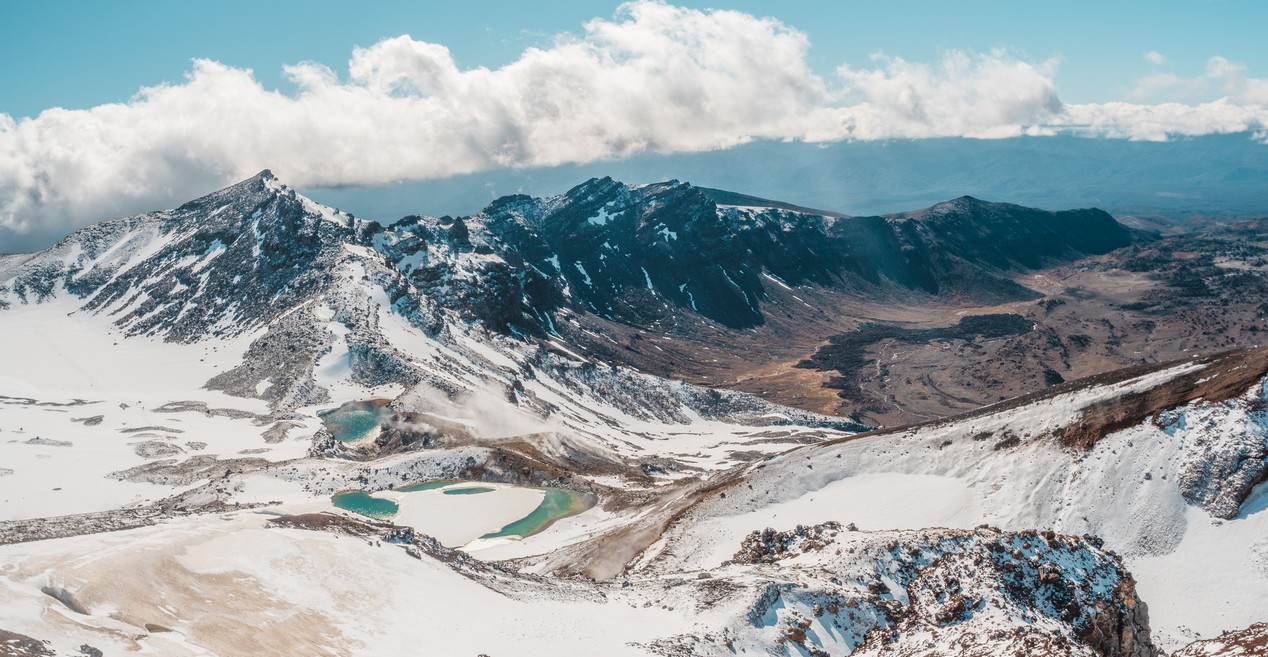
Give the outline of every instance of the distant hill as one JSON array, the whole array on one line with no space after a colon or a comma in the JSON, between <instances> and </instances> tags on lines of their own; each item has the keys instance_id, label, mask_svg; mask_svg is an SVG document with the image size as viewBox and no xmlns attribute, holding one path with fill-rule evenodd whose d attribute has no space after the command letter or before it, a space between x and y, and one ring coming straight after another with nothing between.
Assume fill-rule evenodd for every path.
<instances>
[{"instance_id":1,"label":"distant hill","mask_svg":"<svg viewBox=\"0 0 1268 657\"><path fill-rule=\"evenodd\" d=\"M501 196L518 192L543 197L561 193L582 179L607 176L626 181L688 180L703 188L742 190L746 194L849 215L870 215L898 212L965 195L1038 207L1098 207L1115 215L1177 218L1263 214L1268 207L1268 147L1246 133L1210 136L1159 143L1060 136L983 140L957 138L822 144L758 142L723 151L667 155L643 155L626 160L469 174L441 180L366 187L303 189L304 193L330 206L355 208L363 215L386 221L406 214L469 215Z\"/></svg>"}]
</instances>

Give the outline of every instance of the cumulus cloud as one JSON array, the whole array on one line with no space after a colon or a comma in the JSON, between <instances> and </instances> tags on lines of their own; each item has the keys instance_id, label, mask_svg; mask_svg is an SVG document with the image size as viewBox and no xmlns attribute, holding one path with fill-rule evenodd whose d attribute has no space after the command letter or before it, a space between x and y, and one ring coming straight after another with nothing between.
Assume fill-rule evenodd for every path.
<instances>
[{"instance_id":1,"label":"cumulus cloud","mask_svg":"<svg viewBox=\"0 0 1268 657\"><path fill-rule=\"evenodd\" d=\"M445 177L484 169L583 162L642 153L722 149L756 139L823 141L948 136L1001 137L1077 128L1104 135L1138 139L1264 129L1268 82L1248 77L1243 67L1215 57L1199 81L1160 77L1142 80L1138 88L1152 94L1180 93L1191 83L1223 91L1224 97L1196 103L1063 105L1053 82L1057 61L1031 63L1004 51L947 53L936 63L916 63L878 53L866 66L841 65L832 75L820 76L808 65L806 35L776 20L733 11L688 9L648 0L623 5L612 19L592 19L579 35L564 35L500 68L459 68L445 46L397 36L353 52L344 77L321 63L305 62L284 69L298 90L289 94L264 88L249 70L198 59L182 82L145 88L127 102L77 110L52 109L21 121L0 113L0 232L57 234L98 219L172 205L268 167L292 185L303 187L366 184Z\"/></svg>"},{"instance_id":2,"label":"cumulus cloud","mask_svg":"<svg viewBox=\"0 0 1268 657\"><path fill-rule=\"evenodd\" d=\"M986 54L972 55L957 51L946 53L936 66L908 62L900 58L874 55L872 69L856 69L844 64L836 72L845 85L840 95L844 106L832 112L839 118L839 132L807 136L827 139L852 138L856 139L913 138L955 136L988 137L1015 136L1056 120L1063 108L1051 78L1056 66L1055 60L1036 65L1012 58L1006 51L996 50Z\"/></svg>"},{"instance_id":3,"label":"cumulus cloud","mask_svg":"<svg viewBox=\"0 0 1268 657\"><path fill-rule=\"evenodd\" d=\"M1261 133L1268 124L1268 112L1262 107L1245 106L1226 99L1220 99L1212 102L1193 105L1177 103L1139 104L1120 102L1093 104L1066 104L1063 122L1066 127L1082 131L1094 136L1145 141L1164 141L1177 137L1250 132Z\"/></svg>"},{"instance_id":4,"label":"cumulus cloud","mask_svg":"<svg viewBox=\"0 0 1268 657\"><path fill-rule=\"evenodd\" d=\"M1166 65L1168 61L1166 56L1156 51L1149 51L1143 54L1143 58L1148 62L1154 65L1159 66Z\"/></svg>"},{"instance_id":5,"label":"cumulus cloud","mask_svg":"<svg viewBox=\"0 0 1268 657\"><path fill-rule=\"evenodd\" d=\"M1166 71L1149 75L1138 80L1130 95L1136 99L1155 101L1162 100L1181 101L1191 103L1201 103L1221 99L1237 105L1262 108L1268 105L1268 80L1253 78L1248 75L1245 65L1230 61L1223 57L1217 56L1208 59L1203 71L1195 77L1183 77Z\"/></svg>"},{"instance_id":6,"label":"cumulus cloud","mask_svg":"<svg viewBox=\"0 0 1268 657\"><path fill-rule=\"evenodd\" d=\"M753 139L835 134L825 83L806 65L807 37L777 22L731 11L695 11L652 2L625 5L614 20L591 20L580 36L561 36L548 48L526 50L519 59L499 69L459 69L446 47L399 36L353 52L346 80L319 63L300 63L285 70L299 90L292 96L263 88L250 71L198 59L182 83L146 88L128 102L74 111L55 109L19 122L0 114L0 225L23 231L52 224L70 226L149 204L158 207L269 167L292 185L319 186L433 178L495 167L548 165L647 152L720 149Z\"/></svg>"}]
</instances>

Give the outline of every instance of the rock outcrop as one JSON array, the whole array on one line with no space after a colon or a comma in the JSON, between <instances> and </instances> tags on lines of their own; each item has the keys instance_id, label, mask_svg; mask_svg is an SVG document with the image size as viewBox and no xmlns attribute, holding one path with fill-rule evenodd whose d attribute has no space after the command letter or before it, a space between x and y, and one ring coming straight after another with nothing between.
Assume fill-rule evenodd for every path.
<instances>
[{"instance_id":1,"label":"rock outcrop","mask_svg":"<svg viewBox=\"0 0 1268 657\"><path fill-rule=\"evenodd\" d=\"M861 656L1045 654L1082 655L1105 657L1155 657L1160 654L1151 642L1147 607L1135 594L1135 583L1119 558L1090 539L1047 532L1021 532L929 530L918 532L843 532L838 522L781 533L755 532L746 539L736 562L762 564L760 572L772 580L747 616L751 629L741 631L748 641L774 648L779 644L795 644L804 654Z\"/></svg>"},{"instance_id":2,"label":"rock outcrop","mask_svg":"<svg viewBox=\"0 0 1268 657\"><path fill-rule=\"evenodd\" d=\"M1170 657L1251 657L1268 655L1268 623L1257 623L1243 629L1226 632L1215 638L1196 641L1173 653Z\"/></svg>"}]
</instances>

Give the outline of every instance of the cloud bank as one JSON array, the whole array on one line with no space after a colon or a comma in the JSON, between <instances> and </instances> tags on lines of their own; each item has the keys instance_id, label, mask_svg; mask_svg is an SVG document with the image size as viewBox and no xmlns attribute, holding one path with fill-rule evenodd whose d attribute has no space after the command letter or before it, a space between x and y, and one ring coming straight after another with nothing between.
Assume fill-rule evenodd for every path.
<instances>
[{"instance_id":1,"label":"cloud bank","mask_svg":"<svg viewBox=\"0 0 1268 657\"><path fill-rule=\"evenodd\" d=\"M353 51L345 78L323 64L304 62L284 69L298 90L289 94L263 88L250 71L198 59L182 83L145 88L127 102L77 110L52 109L21 121L0 113L0 236L36 232L54 234L107 217L167 206L270 167L286 182L301 187L368 184L443 177L491 168L554 165L647 153L722 149L756 139L821 141L960 136L1003 137L1075 129L1107 137L1156 140L1186 135L1264 130L1268 123L1268 80L1251 79L1236 64L1214 57L1201 79L1185 80L1160 72L1137 85L1142 98L1199 87L1224 93L1210 101L1071 105L1061 102L1053 81L1058 62L1027 63L1003 50L986 53L947 52L938 63L916 63L878 54L865 66L841 65L832 76L820 76L808 66L806 35L777 21L733 11L685 9L649 0L624 5L614 18L588 21L580 35L561 35L547 48L526 50L517 61L496 69L458 67L446 47L401 36Z\"/></svg>"}]
</instances>

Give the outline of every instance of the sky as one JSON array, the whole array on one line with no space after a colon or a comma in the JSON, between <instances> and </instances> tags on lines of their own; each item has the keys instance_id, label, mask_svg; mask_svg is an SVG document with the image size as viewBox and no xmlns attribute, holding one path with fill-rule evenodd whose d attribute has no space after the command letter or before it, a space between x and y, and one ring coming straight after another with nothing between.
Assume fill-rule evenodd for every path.
<instances>
[{"instance_id":1,"label":"sky","mask_svg":"<svg viewBox=\"0 0 1268 657\"><path fill-rule=\"evenodd\" d=\"M34 232L59 233L103 218L170 205L268 168L296 187L369 185L507 168L557 165L639 154L726 149L752 140L855 141L941 137L996 138L1076 132L1095 138L1163 140L1193 135L1245 132L1263 142L1268 115L1267 3L1249 0L1023 3L979 1L807 2L549 2L206 2L0 2L0 239Z\"/></svg>"},{"instance_id":2,"label":"sky","mask_svg":"<svg viewBox=\"0 0 1268 657\"><path fill-rule=\"evenodd\" d=\"M33 116L50 107L85 108L102 103L126 101L143 86L180 81L195 57L252 69L267 88L288 88L281 67L309 59L344 71L352 49L403 34L449 47L460 67L498 67L514 61L527 47L548 47L558 33L580 33L586 20L612 17L620 2L557 0L547 3L469 1L459 2L378 2L358 3L285 0L207 3L118 0L111 2L11 2L0 5L0 90L0 110L14 117ZM778 19L809 36L812 67L826 75L842 62L865 63L874 51L929 62L948 49L983 51L1005 47L1037 61L1056 57L1062 62L1055 78L1064 101L1078 103L1124 100L1137 79L1161 70L1188 77L1199 75L1212 55L1243 63L1260 76L1268 76L1268 47L1263 46L1263 29L1268 23L1268 3L1251 0L1160 0L1145 2L1006 3L976 0L774 2L733 0L729 2L676 2L680 6L700 8L720 7ZM1143 56L1151 51L1166 56L1166 66L1153 65Z\"/></svg>"}]
</instances>

